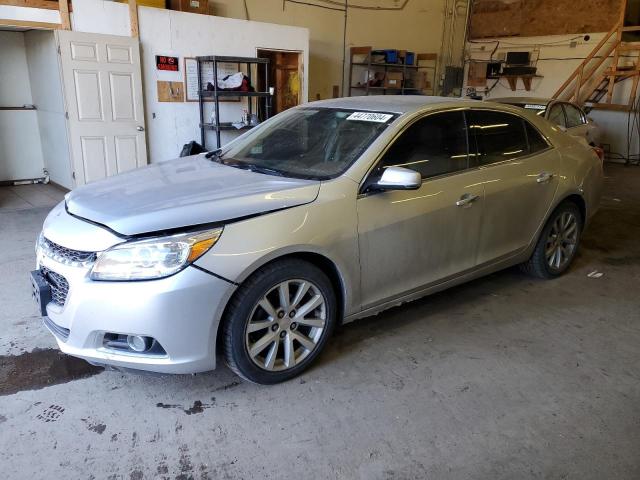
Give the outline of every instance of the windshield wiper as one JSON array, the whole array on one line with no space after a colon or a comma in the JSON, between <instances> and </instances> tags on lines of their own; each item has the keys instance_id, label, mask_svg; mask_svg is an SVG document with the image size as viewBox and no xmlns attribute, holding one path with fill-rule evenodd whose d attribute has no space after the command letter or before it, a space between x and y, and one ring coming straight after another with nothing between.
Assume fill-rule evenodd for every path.
<instances>
[{"instance_id":1,"label":"windshield wiper","mask_svg":"<svg viewBox=\"0 0 640 480\"><path fill-rule=\"evenodd\" d=\"M284 176L283 172L278 170L253 164L246 164L247 168L248 169L254 172L259 173L278 176Z\"/></svg>"},{"instance_id":2,"label":"windshield wiper","mask_svg":"<svg viewBox=\"0 0 640 480\"><path fill-rule=\"evenodd\" d=\"M222 147L217 149L209 152L205 154L205 157L214 161L220 161L223 155L222 151Z\"/></svg>"},{"instance_id":3,"label":"windshield wiper","mask_svg":"<svg viewBox=\"0 0 640 480\"><path fill-rule=\"evenodd\" d=\"M285 176L285 173L279 170L266 167L255 164L237 160L233 159L219 159L220 163L232 167L252 171L252 172L266 174L276 176Z\"/></svg>"}]
</instances>

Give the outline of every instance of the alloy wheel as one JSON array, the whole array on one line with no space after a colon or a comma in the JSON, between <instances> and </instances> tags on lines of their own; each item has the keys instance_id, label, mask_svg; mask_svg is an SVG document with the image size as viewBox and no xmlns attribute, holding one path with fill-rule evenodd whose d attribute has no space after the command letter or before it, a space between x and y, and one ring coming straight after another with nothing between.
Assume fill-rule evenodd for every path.
<instances>
[{"instance_id":1,"label":"alloy wheel","mask_svg":"<svg viewBox=\"0 0 640 480\"><path fill-rule=\"evenodd\" d=\"M576 217L573 213L565 211L555 219L548 236L545 247L545 254L547 263L552 270L559 271L563 269L571 260L577 247L579 231L578 221Z\"/></svg>"},{"instance_id":2,"label":"alloy wheel","mask_svg":"<svg viewBox=\"0 0 640 480\"><path fill-rule=\"evenodd\" d=\"M257 366L268 371L281 371L290 369L299 364L315 350L325 329L327 310L327 302L319 287L309 280L293 279L279 283L267 291L254 307L245 329L245 346L250 358Z\"/></svg>"}]
</instances>

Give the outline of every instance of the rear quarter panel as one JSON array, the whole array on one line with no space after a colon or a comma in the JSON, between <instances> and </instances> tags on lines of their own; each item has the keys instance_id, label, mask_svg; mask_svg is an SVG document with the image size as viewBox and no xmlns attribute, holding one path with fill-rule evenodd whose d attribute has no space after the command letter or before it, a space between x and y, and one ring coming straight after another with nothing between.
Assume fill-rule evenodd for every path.
<instances>
[{"instance_id":1,"label":"rear quarter panel","mask_svg":"<svg viewBox=\"0 0 640 480\"><path fill-rule=\"evenodd\" d=\"M586 215L585 222L588 222L597 211L602 193L603 185L603 170L602 163L592 148L580 141L562 132L555 132L552 140L557 146L562 157L562 163L560 173L560 182L556 201L557 205L570 195L577 194L584 199L586 207Z\"/></svg>"}]
</instances>

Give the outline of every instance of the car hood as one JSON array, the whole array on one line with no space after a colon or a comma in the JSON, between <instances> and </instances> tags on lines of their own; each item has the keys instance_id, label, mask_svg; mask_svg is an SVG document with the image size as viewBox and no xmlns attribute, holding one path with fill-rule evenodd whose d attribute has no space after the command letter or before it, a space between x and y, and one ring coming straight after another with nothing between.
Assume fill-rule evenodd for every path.
<instances>
[{"instance_id":1,"label":"car hood","mask_svg":"<svg viewBox=\"0 0 640 480\"><path fill-rule=\"evenodd\" d=\"M105 226L120 234L133 235L179 228L202 224L222 222L313 202L318 194L320 181L280 177L258 173L223 165L205 158L203 154L155 164L101 180L78 188L69 193L66 198L67 211L71 214Z\"/></svg>"}]
</instances>

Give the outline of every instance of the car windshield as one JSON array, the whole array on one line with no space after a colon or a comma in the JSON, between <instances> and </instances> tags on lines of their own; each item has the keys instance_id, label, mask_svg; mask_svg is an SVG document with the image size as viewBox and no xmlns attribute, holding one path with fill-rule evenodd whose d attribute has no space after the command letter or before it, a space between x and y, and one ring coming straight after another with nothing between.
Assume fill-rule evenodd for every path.
<instances>
[{"instance_id":1,"label":"car windshield","mask_svg":"<svg viewBox=\"0 0 640 480\"><path fill-rule=\"evenodd\" d=\"M270 174L303 178L326 179L335 177L343 173L386 128L396 118L397 114L382 112L368 112L331 108L299 108L289 110L228 145L218 157L220 161L226 164Z\"/></svg>"},{"instance_id":2,"label":"car windshield","mask_svg":"<svg viewBox=\"0 0 640 480\"><path fill-rule=\"evenodd\" d=\"M516 106L531 111L535 112L539 116L544 117L547 109L547 105L536 103L511 103L508 105Z\"/></svg>"}]
</instances>

